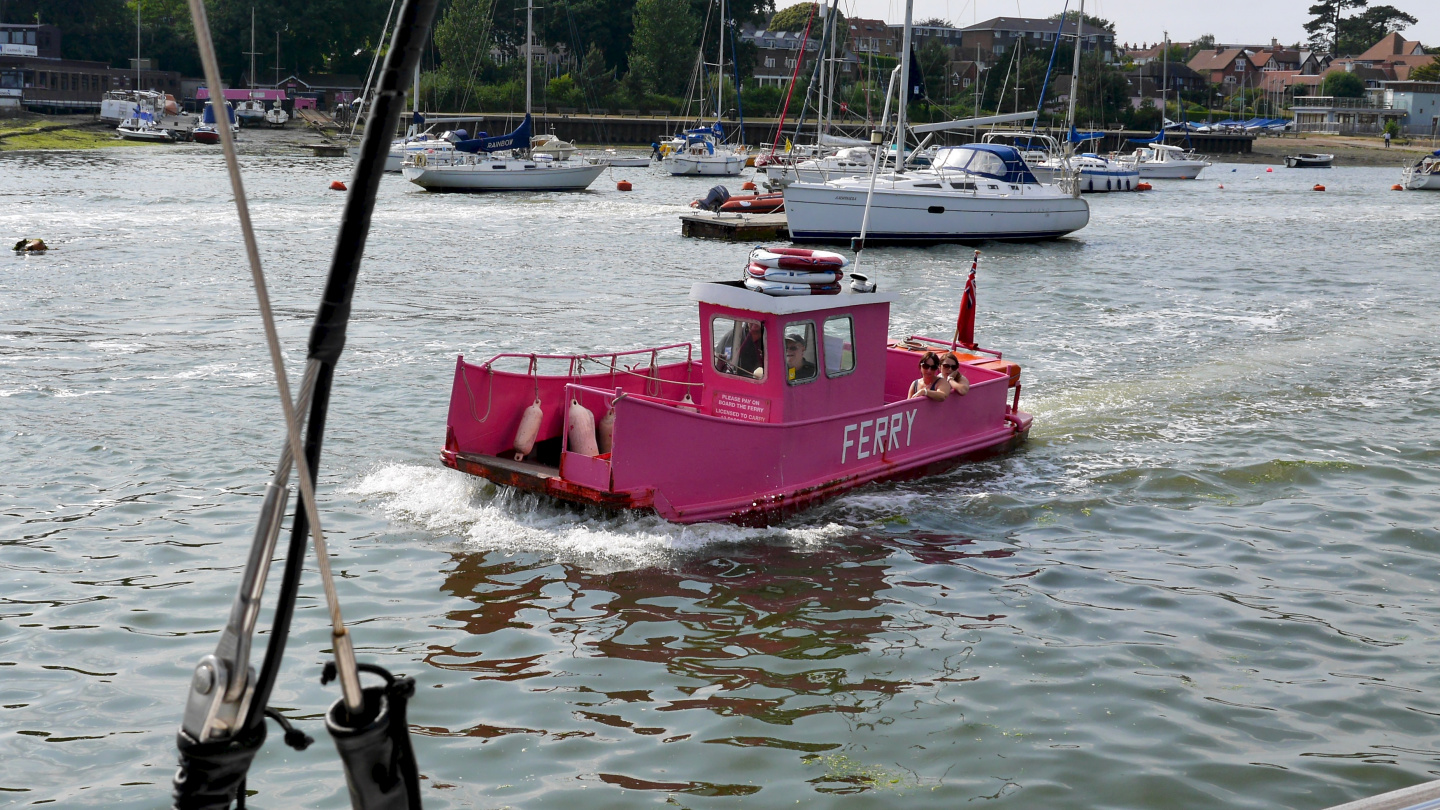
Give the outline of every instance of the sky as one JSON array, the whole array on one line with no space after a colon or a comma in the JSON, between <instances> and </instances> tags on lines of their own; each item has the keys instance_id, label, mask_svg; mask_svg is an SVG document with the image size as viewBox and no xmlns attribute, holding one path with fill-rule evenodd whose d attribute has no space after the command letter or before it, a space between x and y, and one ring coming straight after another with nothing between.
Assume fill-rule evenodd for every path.
<instances>
[{"instance_id":1,"label":"sky","mask_svg":"<svg viewBox=\"0 0 1440 810\"><path fill-rule=\"evenodd\" d=\"M1115 22L1117 43L1159 42L1167 29L1172 41L1188 41L1208 32L1220 42L1267 45L1272 37L1287 45L1308 39L1303 25L1310 17L1306 11L1315 0L1182 0L1085 0L1085 13ZM1065 0L914 0L914 20L941 17L963 27L998 16L1047 17L1061 12ZM1433 0L1375 0L1375 4L1389 4L1417 18L1420 22L1401 33L1408 39L1420 41L1428 46L1440 46L1440 4ZM904 0L840 0L842 13L852 16L883 19L896 24L904 20ZM793 4L796 0L776 0L777 9ZM1079 0L1071 0L1071 9L1078 8Z\"/></svg>"}]
</instances>

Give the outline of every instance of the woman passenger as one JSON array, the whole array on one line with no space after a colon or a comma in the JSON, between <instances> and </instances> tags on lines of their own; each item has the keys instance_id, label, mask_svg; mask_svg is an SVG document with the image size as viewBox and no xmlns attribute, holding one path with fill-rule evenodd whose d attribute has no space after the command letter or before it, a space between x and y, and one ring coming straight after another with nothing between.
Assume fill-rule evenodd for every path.
<instances>
[{"instance_id":1,"label":"woman passenger","mask_svg":"<svg viewBox=\"0 0 1440 810\"><path fill-rule=\"evenodd\" d=\"M968 393L969 387L968 379L960 372L960 362L957 355L952 351L942 355L940 359L943 374L950 385L953 393L958 396L963 396Z\"/></svg>"},{"instance_id":2,"label":"woman passenger","mask_svg":"<svg viewBox=\"0 0 1440 810\"><path fill-rule=\"evenodd\" d=\"M951 390L948 382L940 373L940 359L933 351L927 351L920 360L919 365L922 377L912 383L906 399L924 397L937 402L946 400Z\"/></svg>"}]
</instances>

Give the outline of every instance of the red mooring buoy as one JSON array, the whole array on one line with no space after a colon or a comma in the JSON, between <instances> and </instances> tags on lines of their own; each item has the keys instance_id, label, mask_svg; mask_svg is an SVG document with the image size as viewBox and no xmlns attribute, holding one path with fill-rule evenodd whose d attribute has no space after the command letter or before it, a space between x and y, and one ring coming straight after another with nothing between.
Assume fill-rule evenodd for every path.
<instances>
[{"instance_id":1,"label":"red mooring buoy","mask_svg":"<svg viewBox=\"0 0 1440 810\"><path fill-rule=\"evenodd\" d=\"M1316 184L1312 189L1314 191L1323 191L1327 190L1325 186L1320 184Z\"/></svg>"},{"instance_id":2,"label":"red mooring buoy","mask_svg":"<svg viewBox=\"0 0 1440 810\"><path fill-rule=\"evenodd\" d=\"M341 181L336 180L331 182L329 186L330 190L344 191L348 190L347 189L346 185Z\"/></svg>"},{"instance_id":3,"label":"red mooring buoy","mask_svg":"<svg viewBox=\"0 0 1440 810\"><path fill-rule=\"evenodd\" d=\"M622 180L617 182L617 190L622 191L631 191L633 187L630 181Z\"/></svg>"}]
</instances>

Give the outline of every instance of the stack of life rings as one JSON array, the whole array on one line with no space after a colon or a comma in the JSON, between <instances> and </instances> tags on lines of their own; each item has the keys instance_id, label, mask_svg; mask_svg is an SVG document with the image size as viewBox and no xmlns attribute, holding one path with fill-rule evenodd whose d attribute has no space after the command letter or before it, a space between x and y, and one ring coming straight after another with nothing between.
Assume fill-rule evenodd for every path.
<instances>
[{"instance_id":1,"label":"stack of life rings","mask_svg":"<svg viewBox=\"0 0 1440 810\"><path fill-rule=\"evenodd\" d=\"M849 263L848 259L837 253L825 251L794 248L757 248L751 252L743 283L748 289L774 296L813 295L834 295L840 293L843 270Z\"/></svg>"}]
</instances>

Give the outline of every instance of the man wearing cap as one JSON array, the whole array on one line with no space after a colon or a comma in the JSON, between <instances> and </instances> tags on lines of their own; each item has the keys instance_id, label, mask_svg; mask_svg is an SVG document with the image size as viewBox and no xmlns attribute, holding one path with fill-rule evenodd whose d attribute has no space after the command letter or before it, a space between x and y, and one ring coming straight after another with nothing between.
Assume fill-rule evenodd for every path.
<instances>
[{"instance_id":1,"label":"man wearing cap","mask_svg":"<svg viewBox=\"0 0 1440 810\"><path fill-rule=\"evenodd\" d=\"M785 351L787 370L787 380L792 381L802 381L812 379L816 376L817 366L805 359L806 342L803 336L799 334L790 334L785 337Z\"/></svg>"}]
</instances>

